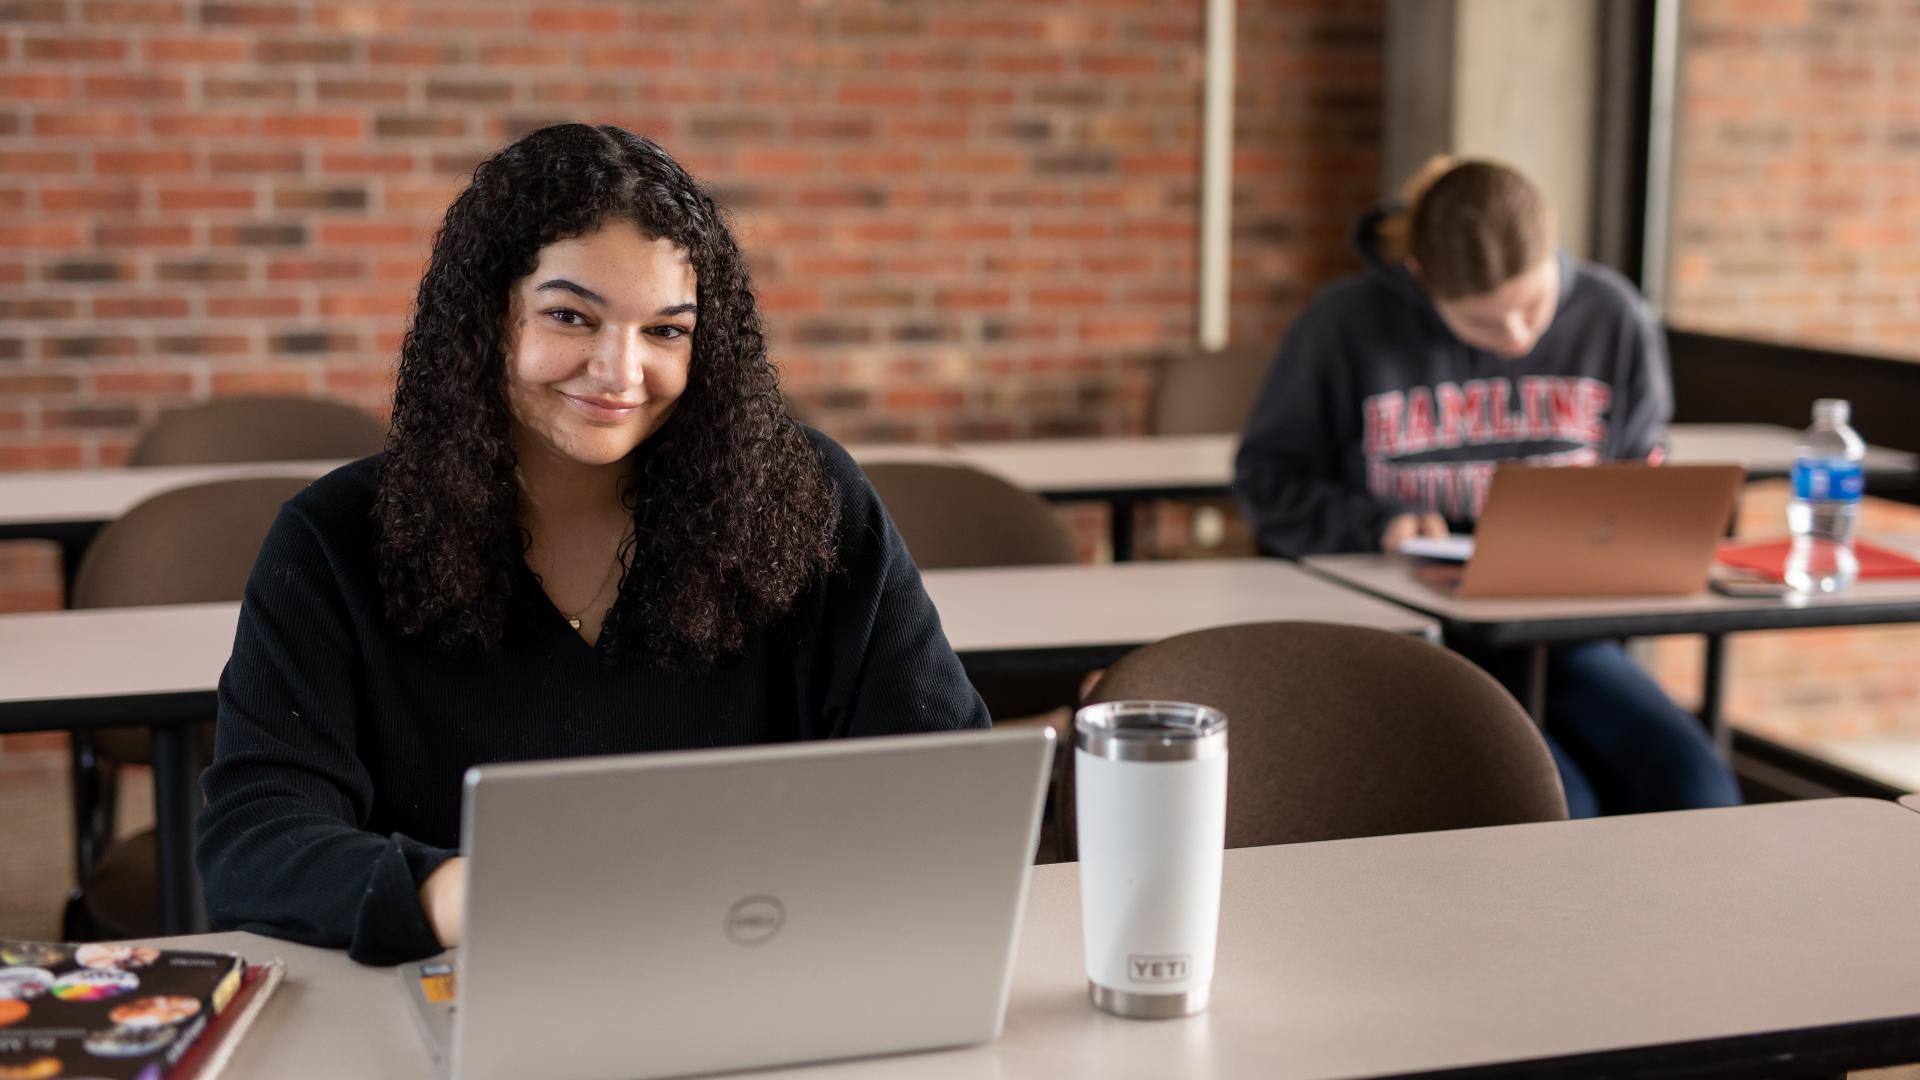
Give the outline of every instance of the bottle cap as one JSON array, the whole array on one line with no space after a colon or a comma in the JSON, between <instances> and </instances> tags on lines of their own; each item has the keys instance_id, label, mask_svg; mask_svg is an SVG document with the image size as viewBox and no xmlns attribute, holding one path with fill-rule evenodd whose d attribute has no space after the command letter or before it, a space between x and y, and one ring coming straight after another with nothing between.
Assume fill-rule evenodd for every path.
<instances>
[{"instance_id":1,"label":"bottle cap","mask_svg":"<svg viewBox=\"0 0 1920 1080\"><path fill-rule=\"evenodd\" d=\"M1850 415L1850 403L1845 399L1820 399L1815 401L1813 408L1813 416L1816 421L1823 421L1836 425L1842 425L1848 423Z\"/></svg>"}]
</instances>

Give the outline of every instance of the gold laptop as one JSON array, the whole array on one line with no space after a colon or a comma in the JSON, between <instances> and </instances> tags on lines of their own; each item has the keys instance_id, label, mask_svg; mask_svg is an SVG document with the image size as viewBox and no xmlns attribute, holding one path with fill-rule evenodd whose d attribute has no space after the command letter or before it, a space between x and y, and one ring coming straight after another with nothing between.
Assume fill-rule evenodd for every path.
<instances>
[{"instance_id":1,"label":"gold laptop","mask_svg":"<svg viewBox=\"0 0 1920 1080\"><path fill-rule=\"evenodd\" d=\"M1584 467L1551 467L1501 464L1495 471L1475 534L1473 553L1460 576L1456 595L1468 597L1520 597L1690 594L1704 590L1719 540L1726 534L1746 471L1740 466L1612 464Z\"/></svg>"}]
</instances>

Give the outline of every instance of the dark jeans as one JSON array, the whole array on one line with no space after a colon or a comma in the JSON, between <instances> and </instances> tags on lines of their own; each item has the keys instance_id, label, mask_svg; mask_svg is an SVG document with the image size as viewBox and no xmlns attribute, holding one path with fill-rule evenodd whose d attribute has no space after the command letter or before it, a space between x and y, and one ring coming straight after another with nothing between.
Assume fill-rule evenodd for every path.
<instances>
[{"instance_id":1,"label":"dark jeans","mask_svg":"<svg viewBox=\"0 0 1920 1080\"><path fill-rule=\"evenodd\" d=\"M1674 703L1617 642L1606 640L1551 647L1549 653L1544 734L1558 766L1572 817L1737 805L1740 801L1737 783L1697 718ZM1516 696L1524 698L1524 653L1479 654L1465 654L1500 679Z\"/></svg>"}]
</instances>

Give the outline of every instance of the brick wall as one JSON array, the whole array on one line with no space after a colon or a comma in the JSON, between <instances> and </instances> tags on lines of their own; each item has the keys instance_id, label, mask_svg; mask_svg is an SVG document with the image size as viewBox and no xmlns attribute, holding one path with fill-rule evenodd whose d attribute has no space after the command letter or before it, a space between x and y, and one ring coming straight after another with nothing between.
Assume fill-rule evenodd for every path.
<instances>
[{"instance_id":1,"label":"brick wall","mask_svg":"<svg viewBox=\"0 0 1920 1080\"><path fill-rule=\"evenodd\" d=\"M1689 0L1686 10L1673 227L1671 321L1694 329L1782 339L1920 360L1920 5L1890 0Z\"/></svg>"},{"instance_id":2,"label":"brick wall","mask_svg":"<svg viewBox=\"0 0 1920 1080\"><path fill-rule=\"evenodd\" d=\"M1920 360L1920 4L1890 0L1689 0L1685 12L1674 201L1670 320L1678 326ZM1729 644L1726 713L1740 723L1786 741L1920 741L1920 674L1909 661L1920 635L1914 628L1841 629L1734 636ZM1665 639L1646 648L1655 673L1682 700L1697 699L1699 647L1693 639ZM1742 532L1759 537L1784 534L1784 488L1758 484L1743 505ZM1863 530L1920 535L1920 509L1872 502L1862 521Z\"/></svg>"},{"instance_id":3,"label":"brick wall","mask_svg":"<svg viewBox=\"0 0 1920 1080\"><path fill-rule=\"evenodd\" d=\"M795 5L754 0L537 4L523 0L5 0L0 3L0 469L115 465L160 408L208 396L260 392L334 395L382 410L393 358L433 227L474 161L525 130L562 119L615 122L654 136L718 190L752 259L777 358L802 409L844 440L976 438L1137 431L1147 390L1146 359L1193 337L1203 13L1200 0L933 0ZM1240 7L1234 336L1271 340L1319 282L1348 268L1346 224L1373 198L1379 136L1380 3L1349 0L1249 0ZM0 557L0 600L15 607L48 599L44 552Z\"/></svg>"}]
</instances>

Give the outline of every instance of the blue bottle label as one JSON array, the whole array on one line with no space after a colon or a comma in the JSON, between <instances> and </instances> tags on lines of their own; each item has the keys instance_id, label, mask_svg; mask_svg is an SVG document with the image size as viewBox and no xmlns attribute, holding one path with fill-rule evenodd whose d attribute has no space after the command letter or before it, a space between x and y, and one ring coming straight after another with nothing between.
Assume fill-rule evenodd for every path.
<instances>
[{"instance_id":1,"label":"blue bottle label","mask_svg":"<svg viewBox=\"0 0 1920 1080\"><path fill-rule=\"evenodd\" d=\"M1793 496L1798 499L1813 501L1858 502L1864 491L1864 475L1860 463L1841 459L1803 459L1796 462L1792 474Z\"/></svg>"}]
</instances>

